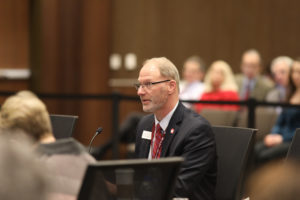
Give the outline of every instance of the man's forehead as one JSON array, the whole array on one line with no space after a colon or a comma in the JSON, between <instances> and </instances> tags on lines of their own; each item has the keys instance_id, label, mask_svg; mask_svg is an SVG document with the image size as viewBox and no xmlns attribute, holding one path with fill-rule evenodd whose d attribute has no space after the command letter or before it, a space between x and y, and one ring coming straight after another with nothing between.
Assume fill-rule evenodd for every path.
<instances>
[{"instance_id":1,"label":"man's forehead","mask_svg":"<svg viewBox=\"0 0 300 200\"><path fill-rule=\"evenodd\" d=\"M156 78L160 76L160 72L158 68L155 64L151 63L148 63L144 65L140 71L139 75L139 79L142 78L147 78L151 79L152 78Z\"/></svg>"},{"instance_id":2,"label":"man's forehead","mask_svg":"<svg viewBox=\"0 0 300 200\"><path fill-rule=\"evenodd\" d=\"M282 62L280 63L276 63L278 64L273 65L272 69L274 70L272 71L281 70L289 71L290 68L286 63Z\"/></svg>"},{"instance_id":3,"label":"man's forehead","mask_svg":"<svg viewBox=\"0 0 300 200\"><path fill-rule=\"evenodd\" d=\"M260 60L259 56L253 53L252 54L248 53L250 54L246 54L243 56L243 60L242 61L246 63L259 63L260 61Z\"/></svg>"}]
</instances>

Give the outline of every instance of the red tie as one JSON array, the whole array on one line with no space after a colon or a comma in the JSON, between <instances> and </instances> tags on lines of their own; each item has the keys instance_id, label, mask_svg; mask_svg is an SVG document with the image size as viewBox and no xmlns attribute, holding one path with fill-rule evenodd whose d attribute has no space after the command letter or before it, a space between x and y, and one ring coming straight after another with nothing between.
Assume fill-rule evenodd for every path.
<instances>
[{"instance_id":1,"label":"red tie","mask_svg":"<svg viewBox=\"0 0 300 200\"><path fill-rule=\"evenodd\" d=\"M159 122L156 126L155 140L154 143L152 151L152 159L159 158L160 158L161 150L162 143L163 137L163 135L161 131L161 126L160 128ZM152 134L154 134L154 130Z\"/></svg>"}]
</instances>

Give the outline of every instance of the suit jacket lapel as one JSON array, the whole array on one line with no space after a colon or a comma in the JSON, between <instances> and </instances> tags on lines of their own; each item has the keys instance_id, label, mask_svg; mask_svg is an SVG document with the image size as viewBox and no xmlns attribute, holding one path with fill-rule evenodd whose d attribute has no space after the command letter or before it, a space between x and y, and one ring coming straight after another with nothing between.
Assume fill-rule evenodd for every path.
<instances>
[{"instance_id":1,"label":"suit jacket lapel","mask_svg":"<svg viewBox=\"0 0 300 200\"><path fill-rule=\"evenodd\" d=\"M152 140L149 140L141 138L141 145L140 149L141 149L140 153L140 157L144 158L148 158L149 152L151 141ZM145 129L142 131L146 130L144 131L150 131L150 132L152 131L152 127L154 122L154 116L150 119L152 120L149 120L145 126ZM142 138L142 135L141 136Z\"/></svg>"},{"instance_id":2,"label":"suit jacket lapel","mask_svg":"<svg viewBox=\"0 0 300 200\"><path fill-rule=\"evenodd\" d=\"M166 156L170 145L175 136L178 132L179 128L179 125L183 118L184 106L179 102L178 106L175 111L172 117L166 130L165 137L162 144L162 148L161 157L165 157Z\"/></svg>"}]
</instances>

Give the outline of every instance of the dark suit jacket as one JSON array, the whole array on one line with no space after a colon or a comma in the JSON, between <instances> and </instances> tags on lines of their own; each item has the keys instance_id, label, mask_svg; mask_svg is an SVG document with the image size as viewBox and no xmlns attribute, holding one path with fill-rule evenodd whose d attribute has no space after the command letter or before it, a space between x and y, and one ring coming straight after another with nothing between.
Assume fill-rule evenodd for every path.
<instances>
[{"instance_id":1,"label":"dark suit jacket","mask_svg":"<svg viewBox=\"0 0 300 200\"><path fill-rule=\"evenodd\" d=\"M256 79L256 82L254 87L251 91L250 93L250 97L255 99L259 101L264 101L268 93L274 86L274 85L271 81L266 78L262 76L258 76L254 79ZM239 89L239 93L241 94L243 87L244 79L246 79L244 75L243 74L239 74L235 76L235 79L237 83Z\"/></svg>"},{"instance_id":2,"label":"dark suit jacket","mask_svg":"<svg viewBox=\"0 0 300 200\"><path fill-rule=\"evenodd\" d=\"M217 167L216 152L216 146L214 136L210 124L201 116L193 111L185 108L180 102L172 117L166 130L166 134L162 144L162 148L161 157L181 156L185 159L176 182L174 193L174 197L187 197L191 200L209 200L214 199L214 193L216 182ZM140 158L148 158L151 140L143 139L142 136L143 130L151 131L154 120L154 115L150 114L142 118L137 128L136 149L136 155ZM174 133L170 134L172 129L174 129Z\"/></svg>"}]
</instances>

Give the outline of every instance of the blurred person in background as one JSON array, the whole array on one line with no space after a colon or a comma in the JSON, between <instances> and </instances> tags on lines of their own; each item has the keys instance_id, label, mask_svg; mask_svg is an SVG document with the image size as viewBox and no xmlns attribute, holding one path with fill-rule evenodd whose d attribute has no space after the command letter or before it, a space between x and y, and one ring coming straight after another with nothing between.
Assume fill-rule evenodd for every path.
<instances>
[{"instance_id":1,"label":"blurred person in background","mask_svg":"<svg viewBox=\"0 0 300 200\"><path fill-rule=\"evenodd\" d=\"M299 171L300 167L299 163L295 162L284 162L286 163L279 162L271 163L263 167L254 173L250 178L247 183L246 190L247 195L249 195L250 200L298 200L300 196L300 175Z\"/></svg>"},{"instance_id":2,"label":"blurred person in background","mask_svg":"<svg viewBox=\"0 0 300 200\"><path fill-rule=\"evenodd\" d=\"M83 146L73 138L61 139L56 141L53 134L49 114L45 105L36 95L29 91L22 91L6 99L1 108L0 113L0 127L5 133L23 132L34 141L37 150L40 155L40 159L45 163L48 170L47 176L54 182L51 193L52 194L51 199L75 199L79 191L86 168L89 163L94 163L95 159L90 155L86 151L85 147Z\"/></svg>"},{"instance_id":3,"label":"blurred person in background","mask_svg":"<svg viewBox=\"0 0 300 200\"><path fill-rule=\"evenodd\" d=\"M284 108L278 118L275 125L273 127L270 134L266 135L263 141L258 143L255 147L255 152L257 164L263 164L266 162L274 159L283 158L286 154L294 134L297 128L300 128L300 109L296 108ZM300 105L300 58L295 59L293 63L289 80L289 89L287 95L287 102L294 105Z\"/></svg>"},{"instance_id":4,"label":"blurred person in background","mask_svg":"<svg viewBox=\"0 0 300 200\"><path fill-rule=\"evenodd\" d=\"M271 67L271 72L275 83L275 87L267 94L266 101L271 102L278 102L278 103L287 101L286 100L286 96L289 84L290 69L291 69L293 61L290 57L286 56L280 56L272 60ZM278 113L282 112L281 111L281 108L277 108Z\"/></svg>"},{"instance_id":5,"label":"blurred person in background","mask_svg":"<svg viewBox=\"0 0 300 200\"><path fill-rule=\"evenodd\" d=\"M265 100L266 97L268 92L272 89L274 84L267 78L261 75L260 76L262 65L262 60L260 55L258 51L254 49L251 49L244 52L242 57L241 66L241 70L242 74L237 74L235 78L238 85L239 93L241 101L242 100L246 100L250 98L253 98L257 100L261 101Z\"/></svg>"},{"instance_id":6,"label":"blurred person in background","mask_svg":"<svg viewBox=\"0 0 300 200\"><path fill-rule=\"evenodd\" d=\"M180 89L180 93L179 96L180 100L199 100L204 90L204 86L203 81L205 74L206 67L204 62L200 57L196 56L192 56L187 59L184 63L182 74L183 80L181 80L179 85ZM187 103L183 103L186 107L190 108L194 107L191 104Z\"/></svg>"},{"instance_id":7,"label":"blurred person in background","mask_svg":"<svg viewBox=\"0 0 300 200\"><path fill-rule=\"evenodd\" d=\"M234 78L230 65L224 61L220 60L212 63L206 75L204 83L205 84L205 88L204 92L199 100L208 101L238 101L239 99L238 92L238 88ZM201 112L202 109L210 109L231 110L238 110L239 106L235 105L217 104L196 104L195 108L197 112Z\"/></svg>"}]
</instances>

